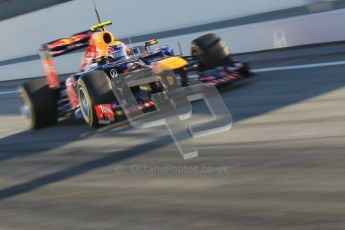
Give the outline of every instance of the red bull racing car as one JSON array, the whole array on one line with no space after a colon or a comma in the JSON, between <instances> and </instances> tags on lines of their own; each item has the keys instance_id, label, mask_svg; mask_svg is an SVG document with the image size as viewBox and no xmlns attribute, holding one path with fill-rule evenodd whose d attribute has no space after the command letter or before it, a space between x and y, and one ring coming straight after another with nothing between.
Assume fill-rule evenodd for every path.
<instances>
[{"instance_id":1,"label":"red bull racing car","mask_svg":"<svg viewBox=\"0 0 345 230\"><path fill-rule=\"evenodd\" d=\"M154 39L146 42L143 46L129 48L123 43L116 40L111 32L104 30L105 26L110 25L110 21L95 26L86 31L68 37L44 44L40 50L40 54L46 76L42 78L31 80L19 87L19 93L21 104L21 110L28 120L30 128L37 129L52 125L60 120L69 118L84 119L87 124L94 127L104 124L108 124L125 119L127 111L123 111L112 90L111 79L130 73L147 70L156 72L167 68L175 73L173 81L177 81L182 87L189 86L191 77L197 76L199 82L218 86L250 77L251 73L246 63L233 61L228 47L223 40L214 34L208 34L194 40L191 45L191 56L177 55L171 46L157 46L158 41ZM80 72L70 75L67 79L62 81L57 73L54 58L77 50L87 48L82 59ZM151 95L165 88L159 85L151 84L136 87L133 91L139 104L139 109L147 111L155 107L151 99ZM96 74L100 72L107 74Z\"/></svg>"}]
</instances>

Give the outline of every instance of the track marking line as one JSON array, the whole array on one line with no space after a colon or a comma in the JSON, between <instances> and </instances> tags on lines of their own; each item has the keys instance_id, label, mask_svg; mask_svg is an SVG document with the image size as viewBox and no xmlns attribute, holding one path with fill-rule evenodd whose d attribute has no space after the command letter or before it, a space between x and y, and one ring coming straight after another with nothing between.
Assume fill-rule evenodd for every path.
<instances>
[{"instance_id":1,"label":"track marking line","mask_svg":"<svg viewBox=\"0 0 345 230\"><path fill-rule=\"evenodd\" d=\"M0 95L4 95L13 94L17 93L17 91L9 91L7 92L0 92Z\"/></svg>"},{"instance_id":2,"label":"track marking line","mask_svg":"<svg viewBox=\"0 0 345 230\"><path fill-rule=\"evenodd\" d=\"M253 71L254 73L269 72L287 70L291 70L304 69L321 67L334 66L341 65L345 65L345 61L340 61L336 62L320 63L312 64L298 65L288 66L284 66L267 68L263 68L253 69Z\"/></svg>"}]
</instances>

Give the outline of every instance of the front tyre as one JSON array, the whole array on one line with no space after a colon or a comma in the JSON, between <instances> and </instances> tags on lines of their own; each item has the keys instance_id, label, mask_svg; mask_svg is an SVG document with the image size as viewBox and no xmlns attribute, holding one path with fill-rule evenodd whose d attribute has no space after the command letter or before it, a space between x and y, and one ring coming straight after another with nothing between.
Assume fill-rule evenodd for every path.
<instances>
[{"instance_id":1,"label":"front tyre","mask_svg":"<svg viewBox=\"0 0 345 230\"><path fill-rule=\"evenodd\" d=\"M78 82L77 88L78 100L79 98L81 112L84 120L90 127L98 127L99 124L95 108L96 105L105 104L112 104L115 100L115 98L112 91L111 82L107 75L102 71L96 71L83 75Z\"/></svg>"},{"instance_id":2,"label":"front tyre","mask_svg":"<svg viewBox=\"0 0 345 230\"><path fill-rule=\"evenodd\" d=\"M230 50L225 41L221 39L218 35L211 33L212 34L207 34L196 39L192 41L192 45L191 52L192 56L199 61L199 70L200 72L209 70L223 65L227 65L233 63L231 56Z\"/></svg>"}]
</instances>

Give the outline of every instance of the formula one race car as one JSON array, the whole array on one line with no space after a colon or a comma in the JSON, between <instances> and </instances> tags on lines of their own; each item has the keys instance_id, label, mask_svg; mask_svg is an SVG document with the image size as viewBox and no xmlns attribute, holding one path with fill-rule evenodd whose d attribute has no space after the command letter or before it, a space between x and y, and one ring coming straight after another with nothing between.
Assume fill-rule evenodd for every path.
<instances>
[{"instance_id":1,"label":"formula one race car","mask_svg":"<svg viewBox=\"0 0 345 230\"><path fill-rule=\"evenodd\" d=\"M43 45L41 49L40 54L46 77L31 80L20 87L19 92L21 104L21 110L28 120L31 128L37 129L51 125L62 119L71 118L79 119L83 118L87 124L93 127L114 122L125 119L127 111L123 111L112 90L111 80L125 74L146 70L159 71L163 67L174 72L174 76L182 87L191 85L190 76L197 76L200 82L217 86L250 77L250 72L247 64L233 61L231 57L229 49L223 40L214 34L208 34L193 40L191 48L191 56L176 55L174 50L169 46L161 46L155 49L152 47L157 45L158 41L154 39L146 42L143 46L128 48L124 43L115 40L112 33L103 29L112 22L108 21L95 26L90 29L67 38L60 39ZM66 81L61 81L58 76L53 58L86 47L86 51L82 60L81 71L68 77ZM160 84L151 84L134 89L135 96L143 111L148 111L155 106L151 99L152 94L165 89Z\"/></svg>"}]
</instances>

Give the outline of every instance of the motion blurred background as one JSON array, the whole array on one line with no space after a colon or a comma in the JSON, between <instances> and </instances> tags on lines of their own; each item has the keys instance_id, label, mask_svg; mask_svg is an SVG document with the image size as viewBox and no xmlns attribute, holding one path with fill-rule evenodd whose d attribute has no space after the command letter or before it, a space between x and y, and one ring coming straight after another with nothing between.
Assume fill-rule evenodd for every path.
<instances>
[{"instance_id":1,"label":"motion blurred background","mask_svg":"<svg viewBox=\"0 0 345 230\"><path fill-rule=\"evenodd\" d=\"M112 20L114 24L108 28L115 34L116 38L128 43L130 39L136 45L152 38L160 39L162 43L171 45L177 49L177 42L181 42L183 53L188 54L191 40L205 31L219 33L230 45L233 53L241 53L302 44L323 42L324 35L317 40L315 35L314 41L301 41L305 36L298 35L299 39L294 38L296 30L289 33L291 26L287 28L281 25L269 25L280 19L283 20L318 12L329 11L345 7L345 1L294 0L286 1L264 0L257 1L249 0L218 0L203 2L196 0L185 1L181 0L171 1L149 0L144 1L138 0L127 1L121 0L112 1L106 0L96 0L102 20ZM36 0L2 0L0 10L0 33L1 37L0 50L0 69L3 73L2 80L32 77L43 74L38 58L37 51L42 44L63 37L67 37L75 33L86 30L97 22L91 1L81 0L66 1L56 0L52 1ZM60 73L68 73L76 71L80 61L81 54L77 55L64 56L64 61L57 60ZM324 30L324 23L317 22L303 27L314 27L318 24L317 31ZM257 38L255 44L252 40L252 32ZM327 25L325 29L331 29ZM338 37L325 39L336 39Z\"/></svg>"},{"instance_id":2,"label":"motion blurred background","mask_svg":"<svg viewBox=\"0 0 345 230\"><path fill-rule=\"evenodd\" d=\"M294 0L286 1L264 0L257 1L249 0L218 0L203 2L196 0L185 1L181 0L171 1L149 0L144 1L138 0L127 1L121 0L112 1L106 0L96 0L102 20L112 20L114 24L108 28L115 34L116 38L128 43L130 41L136 45L152 38L160 39L161 43L170 45L177 49L177 41L181 44L184 53L188 55L191 40L205 32L215 32L222 36L230 46L233 53L240 53L329 41L337 40L342 34L331 37L326 36L330 21L320 18L307 21L298 19L304 23L295 22L289 24L289 20L299 16L303 16L314 13L339 9L345 7L345 1ZM0 69L3 73L2 80L33 77L43 74L37 54L39 48L42 44L86 30L97 22L92 2L87 0L59 1L28 0L26 1L14 0L1 1L0 14L1 41L0 46ZM81 53L64 56L63 60L57 59L59 72L64 74L76 71L80 61ZM324 31L324 35L319 36L318 31ZM253 44L253 33L257 37ZM315 37L310 39L311 33ZM300 24L297 28L295 24Z\"/></svg>"},{"instance_id":3,"label":"motion blurred background","mask_svg":"<svg viewBox=\"0 0 345 230\"><path fill-rule=\"evenodd\" d=\"M102 20L112 20L115 25L108 27L120 38L131 37L182 28L195 26L209 23L255 15L251 21L241 20L236 24L241 25L260 21L301 15L316 11L329 10L335 8L343 7L342 1L298 0L281 1L269 0L254 1L250 0L218 0L202 2L195 0L184 1L180 0L171 1L149 0L144 1L136 0L129 1L121 0L112 1L104 0L96 0ZM84 30L97 23L92 4L90 0L75 0L71 1L54 0L50 1L40 0L2 0L0 10L0 24L2 42L0 46L0 61L12 58L35 54L39 46L46 42ZM16 49L10 48L15 45Z\"/></svg>"}]
</instances>

